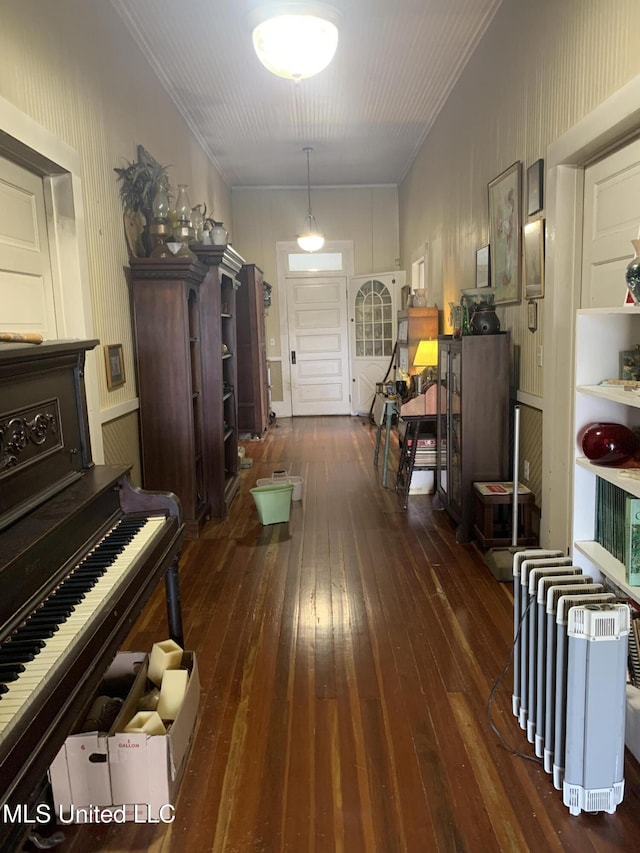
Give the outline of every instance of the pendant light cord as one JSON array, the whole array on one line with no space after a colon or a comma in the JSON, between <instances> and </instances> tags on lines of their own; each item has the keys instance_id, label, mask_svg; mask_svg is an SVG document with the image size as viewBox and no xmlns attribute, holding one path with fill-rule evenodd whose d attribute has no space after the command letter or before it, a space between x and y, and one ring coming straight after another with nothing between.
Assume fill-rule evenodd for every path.
<instances>
[{"instance_id":1,"label":"pendant light cord","mask_svg":"<svg viewBox=\"0 0 640 853\"><path fill-rule=\"evenodd\" d=\"M305 149L307 160L307 179L308 201L308 218L311 223L312 217L311 203L310 184L310 153L313 148L307 147Z\"/></svg>"}]
</instances>

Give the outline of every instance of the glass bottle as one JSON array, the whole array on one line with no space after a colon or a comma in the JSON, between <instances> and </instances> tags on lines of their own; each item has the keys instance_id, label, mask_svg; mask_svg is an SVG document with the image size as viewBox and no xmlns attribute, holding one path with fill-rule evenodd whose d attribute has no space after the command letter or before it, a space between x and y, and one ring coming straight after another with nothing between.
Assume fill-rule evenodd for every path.
<instances>
[{"instance_id":1,"label":"glass bottle","mask_svg":"<svg viewBox=\"0 0 640 853\"><path fill-rule=\"evenodd\" d=\"M176 218L179 225L191 225L192 208L187 193L187 185L183 184L178 184L178 192L175 206Z\"/></svg>"}]
</instances>

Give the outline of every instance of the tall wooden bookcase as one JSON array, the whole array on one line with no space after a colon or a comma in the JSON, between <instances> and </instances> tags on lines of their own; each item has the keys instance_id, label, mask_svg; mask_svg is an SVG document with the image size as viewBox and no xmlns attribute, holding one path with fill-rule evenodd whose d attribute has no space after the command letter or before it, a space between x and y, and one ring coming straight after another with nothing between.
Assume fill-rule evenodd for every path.
<instances>
[{"instance_id":1,"label":"tall wooden bookcase","mask_svg":"<svg viewBox=\"0 0 640 853\"><path fill-rule=\"evenodd\" d=\"M207 247L197 261L179 258L167 260L135 259L131 261L131 283L140 416L143 483L146 489L172 491L180 498L187 536L195 538L208 516L224 517L239 486L237 453L235 296L242 259L228 247Z\"/></svg>"},{"instance_id":2,"label":"tall wooden bookcase","mask_svg":"<svg viewBox=\"0 0 640 853\"><path fill-rule=\"evenodd\" d=\"M240 272L241 287L237 290L236 301L237 326L238 416L238 428L240 432L247 432L258 438L267 430L269 416L264 307L263 273L255 264L245 264Z\"/></svg>"},{"instance_id":3,"label":"tall wooden bookcase","mask_svg":"<svg viewBox=\"0 0 640 853\"><path fill-rule=\"evenodd\" d=\"M205 306L206 320L203 333L205 402L209 485L211 513L214 517L224 517L239 487L238 464L237 393L237 359L236 294L240 282L237 276L245 260L230 246L200 246L193 249L199 261L205 265L208 271L203 284L203 302Z\"/></svg>"},{"instance_id":4,"label":"tall wooden bookcase","mask_svg":"<svg viewBox=\"0 0 640 853\"><path fill-rule=\"evenodd\" d=\"M455 538L460 542L468 542L471 538L474 514L473 497L473 483L477 481L502 481L508 478L509 454L510 336L508 332L492 335L464 336L458 340L448 336L439 336L437 446L444 451L437 454L436 484L438 497L444 507L458 524ZM442 400L446 408L442 412Z\"/></svg>"}]
</instances>

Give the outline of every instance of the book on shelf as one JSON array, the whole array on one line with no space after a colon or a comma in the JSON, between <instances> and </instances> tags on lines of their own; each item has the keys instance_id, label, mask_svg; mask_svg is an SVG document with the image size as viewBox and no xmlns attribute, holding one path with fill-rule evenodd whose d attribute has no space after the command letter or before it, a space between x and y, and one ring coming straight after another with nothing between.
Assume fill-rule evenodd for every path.
<instances>
[{"instance_id":1,"label":"book on shelf","mask_svg":"<svg viewBox=\"0 0 640 853\"><path fill-rule=\"evenodd\" d=\"M601 478L597 478L596 485L595 524L595 540L616 559L625 564L625 542L626 500L633 498L627 492L615 485Z\"/></svg>"},{"instance_id":2,"label":"book on shelf","mask_svg":"<svg viewBox=\"0 0 640 853\"><path fill-rule=\"evenodd\" d=\"M628 497L626 501L625 526L625 551L624 558L626 581L631 586L640 586L640 498Z\"/></svg>"}]
</instances>

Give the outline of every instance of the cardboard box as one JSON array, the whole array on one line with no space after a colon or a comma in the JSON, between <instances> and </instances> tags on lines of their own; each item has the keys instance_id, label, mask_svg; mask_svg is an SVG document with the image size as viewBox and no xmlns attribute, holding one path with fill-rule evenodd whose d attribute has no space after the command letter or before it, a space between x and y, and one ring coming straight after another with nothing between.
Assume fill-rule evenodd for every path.
<instances>
[{"instance_id":1,"label":"cardboard box","mask_svg":"<svg viewBox=\"0 0 640 853\"><path fill-rule=\"evenodd\" d=\"M174 805L178 786L188 757L189 747L197 716L200 691L199 675L194 653L185 651L183 655L183 664L190 672L189 681L182 706L166 735L153 735L118 733L118 728L122 728L134 714L139 700L146 691L147 679L147 664L142 668L108 739L108 752L112 799L113 804L124 804L128 806L127 819L141 820L140 815L147 813L149 819L155 821L169 818L170 811L163 807Z\"/></svg>"},{"instance_id":2,"label":"cardboard box","mask_svg":"<svg viewBox=\"0 0 640 853\"><path fill-rule=\"evenodd\" d=\"M183 665L189 669L190 675L184 700L176 718L166 735L122 734L118 732L134 714L139 699L147 690L148 654L124 652L118 654L105 677L105 681L128 674L135 678L116 721L108 735L96 732L72 734L68 737L49 769L56 815L64 815L65 822L119 822L133 820L138 822L171 820L178 787L187 760L198 709L200 685L195 653L184 651Z\"/></svg>"},{"instance_id":3,"label":"cardboard box","mask_svg":"<svg viewBox=\"0 0 640 853\"><path fill-rule=\"evenodd\" d=\"M112 807L110 776L108 761L108 736L95 732L69 734L49 769L49 777L52 787L56 814L62 813L74 817L77 809L84 810L90 807ZM97 695L115 695L119 693L117 684L134 684L137 670L145 663L147 655L139 652L121 652L116 657L107 671Z\"/></svg>"}]
</instances>

